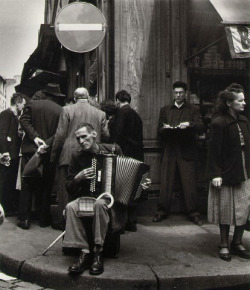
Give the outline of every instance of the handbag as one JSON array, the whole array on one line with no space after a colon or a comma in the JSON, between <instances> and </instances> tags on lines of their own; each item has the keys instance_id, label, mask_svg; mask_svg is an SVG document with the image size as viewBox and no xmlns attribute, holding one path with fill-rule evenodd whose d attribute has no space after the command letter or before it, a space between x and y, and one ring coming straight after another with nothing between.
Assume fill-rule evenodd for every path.
<instances>
[{"instance_id":1,"label":"handbag","mask_svg":"<svg viewBox=\"0 0 250 290\"><path fill-rule=\"evenodd\" d=\"M102 193L101 195L96 198L92 197L82 197L78 199L78 206L77 217L93 217L94 215L94 206L97 200L101 199L102 197L106 197L110 199L111 200L107 207L110 208L113 206L114 200L113 196L109 193Z\"/></svg>"},{"instance_id":2,"label":"handbag","mask_svg":"<svg viewBox=\"0 0 250 290\"><path fill-rule=\"evenodd\" d=\"M46 154L39 154L37 151L31 158L28 162L24 168L23 172L22 177L26 179L30 178L34 179L35 178L41 178L43 175L43 163L44 155Z\"/></svg>"}]
</instances>

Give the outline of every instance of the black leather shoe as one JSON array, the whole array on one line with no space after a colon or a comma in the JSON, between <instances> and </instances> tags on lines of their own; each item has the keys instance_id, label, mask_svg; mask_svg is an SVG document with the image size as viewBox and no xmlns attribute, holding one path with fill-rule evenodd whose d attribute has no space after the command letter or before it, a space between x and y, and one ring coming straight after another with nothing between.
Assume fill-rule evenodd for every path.
<instances>
[{"instance_id":1,"label":"black leather shoe","mask_svg":"<svg viewBox=\"0 0 250 290\"><path fill-rule=\"evenodd\" d=\"M195 224L199 226L202 226L203 224L202 220L201 220L200 216L193 216L195 217L190 217L191 221Z\"/></svg>"},{"instance_id":2,"label":"black leather shoe","mask_svg":"<svg viewBox=\"0 0 250 290\"><path fill-rule=\"evenodd\" d=\"M17 223L17 225L19 228L26 229L26 230L30 228L30 221L29 220L25 220L21 221L23 220L18 220Z\"/></svg>"},{"instance_id":3,"label":"black leather shoe","mask_svg":"<svg viewBox=\"0 0 250 290\"><path fill-rule=\"evenodd\" d=\"M51 222L47 221L48 222L42 221L44 222L39 222L39 226L42 228L43 228L47 227L51 225Z\"/></svg>"},{"instance_id":4,"label":"black leather shoe","mask_svg":"<svg viewBox=\"0 0 250 290\"><path fill-rule=\"evenodd\" d=\"M129 223L125 224L125 229L126 231L135 232L137 231L137 225L132 223Z\"/></svg>"},{"instance_id":5,"label":"black leather shoe","mask_svg":"<svg viewBox=\"0 0 250 290\"><path fill-rule=\"evenodd\" d=\"M165 215L156 214L152 220L154 222L160 222L167 218L167 216Z\"/></svg>"},{"instance_id":6,"label":"black leather shoe","mask_svg":"<svg viewBox=\"0 0 250 290\"><path fill-rule=\"evenodd\" d=\"M94 256L93 262L90 268L89 273L92 275L98 275L103 273L104 271L103 256L102 252L96 252L95 251Z\"/></svg>"},{"instance_id":7,"label":"black leather shoe","mask_svg":"<svg viewBox=\"0 0 250 290\"><path fill-rule=\"evenodd\" d=\"M73 263L68 269L68 270L70 273L71 274L80 274L84 272L84 270L89 269L91 265L91 258L92 258L90 253L84 253L82 250L81 253L77 262L78 263Z\"/></svg>"},{"instance_id":8,"label":"black leather shoe","mask_svg":"<svg viewBox=\"0 0 250 290\"><path fill-rule=\"evenodd\" d=\"M231 250L232 254L236 255L245 259L250 259L250 251L245 248L242 244L238 244L236 245L232 243L231 244Z\"/></svg>"}]
</instances>

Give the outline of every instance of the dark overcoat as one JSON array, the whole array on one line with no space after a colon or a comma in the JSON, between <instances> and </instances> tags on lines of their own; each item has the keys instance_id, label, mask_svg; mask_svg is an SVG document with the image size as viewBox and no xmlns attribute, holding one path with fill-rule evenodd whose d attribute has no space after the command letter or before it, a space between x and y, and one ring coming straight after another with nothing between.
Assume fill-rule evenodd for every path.
<instances>
[{"instance_id":1,"label":"dark overcoat","mask_svg":"<svg viewBox=\"0 0 250 290\"><path fill-rule=\"evenodd\" d=\"M9 152L11 159L18 159L20 148L21 141L21 137L18 136L18 122L19 124L18 118L11 109L3 110L0 114L0 153L4 153Z\"/></svg>"},{"instance_id":2,"label":"dark overcoat","mask_svg":"<svg viewBox=\"0 0 250 290\"><path fill-rule=\"evenodd\" d=\"M250 175L250 127L249 122L246 117L240 115L236 118L226 113L225 115L216 117L211 124L208 152L207 169L207 176L210 180L217 177L221 177L222 179L223 185L233 185L245 181L245 177L243 167L242 150L238 126L239 125L243 135L245 143L244 149L245 153L245 164L248 176L249 179Z\"/></svg>"},{"instance_id":3,"label":"dark overcoat","mask_svg":"<svg viewBox=\"0 0 250 290\"><path fill-rule=\"evenodd\" d=\"M143 155L143 126L142 121L138 113L128 105L125 105L120 108L117 111L114 123L113 124L113 128L111 138L111 142L116 143L120 146L124 155L130 157L143 161L144 160Z\"/></svg>"},{"instance_id":4,"label":"dark overcoat","mask_svg":"<svg viewBox=\"0 0 250 290\"><path fill-rule=\"evenodd\" d=\"M159 136L163 143L163 156L172 152L174 147L176 146L180 147L182 158L186 160L197 160L197 144L196 139L197 135L203 132L204 126L202 120L201 115L198 108L186 102L182 105L183 106L179 109L174 105L169 105L162 107L160 111L160 115L158 125L158 130ZM184 129L163 129L163 125L164 123L174 127L178 125L175 121L175 113L180 113L179 122L189 122L191 125L191 127ZM164 160L161 161L164 163ZM179 110L181 111L177 112Z\"/></svg>"},{"instance_id":5,"label":"dark overcoat","mask_svg":"<svg viewBox=\"0 0 250 290\"><path fill-rule=\"evenodd\" d=\"M56 163L59 159L58 166L69 165L70 160L72 152L80 149L77 141L75 137L75 131L79 125L84 122L91 124L97 133L97 141L108 140L109 136L109 132L107 123L106 118L106 114L102 111L93 106L87 102L79 102L79 101L75 104L69 105L64 107L61 114L59 121L52 148L51 155L51 161Z\"/></svg>"},{"instance_id":6,"label":"dark overcoat","mask_svg":"<svg viewBox=\"0 0 250 290\"><path fill-rule=\"evenodd\" d=\"M34 138L38 137L45 141L47 145L52 145L54 135L57 129L59 118L61 113L62 107L57 104L51 99L46 99L42 100L34 100L30 101L24 109L23 113L20 119L20 122L25 134L21 147L22 153L30 153L32 154L36 152L37 148L36 144L34 142Z\"/></svg>"}]
</instances>

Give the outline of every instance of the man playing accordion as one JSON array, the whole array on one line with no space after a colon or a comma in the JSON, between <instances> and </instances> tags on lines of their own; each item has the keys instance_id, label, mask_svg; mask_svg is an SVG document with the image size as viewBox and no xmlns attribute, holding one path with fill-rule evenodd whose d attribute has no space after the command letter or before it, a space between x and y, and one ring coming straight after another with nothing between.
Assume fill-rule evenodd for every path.
<instances>
[{"instance_id":1,"label":"man playing accordion","mask_svg":"<svg viewBox=\"0 0 250 290\"><path fill-rule=\"evenodd\" d=\"M103 259L103 247L105 238L110 222L110 216L112 216L112 224L114 219L113 229L117 230L121 229L125 222L126 214L126 207L116 204L109 210L110 199L105 197L96 200L93 209L93 217L79 217L79 197L86 196L93 196L90 190L91 181L94 177L95 171L92 165L93 157L99 154L109 154L122 155L122 151L118 145L98 143L96 141L97 134L92 125L85 123L80 124L75 132L76 138L81 148L79 151L72 154L67 178L66 187L72 201L66 205L66 225L63 243L63 248L75 248L82 249L78 261L70 266L68 270L71 274L80 274L88 268L91 275L98 275L104 272ZM148 178L143 184L143 188L147 189L150 183Z\"/></svg>"}]
</instances>

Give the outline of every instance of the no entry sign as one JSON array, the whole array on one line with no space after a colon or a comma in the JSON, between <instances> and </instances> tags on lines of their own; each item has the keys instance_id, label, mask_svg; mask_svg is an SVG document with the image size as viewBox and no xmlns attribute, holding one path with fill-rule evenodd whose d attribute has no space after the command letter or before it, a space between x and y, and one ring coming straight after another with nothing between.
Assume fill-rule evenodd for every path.
<instances>
[{"instance_id":1,"label":"no entry sign","mask_svg":"<svg viewBox=\"0 0 250 290\"><path fill-rule=\"evenodd\" d=\"M55 21L55 32L58 39L61 44L66 48L70 50L75 52L82 53L90 51L94 49L101 44L105 36L106 28L106 21L104 16L100 10L93 5L88 3L80 2L76 2L66 6L59 12L57 17Z\"/></svg>"}]
</instances>

